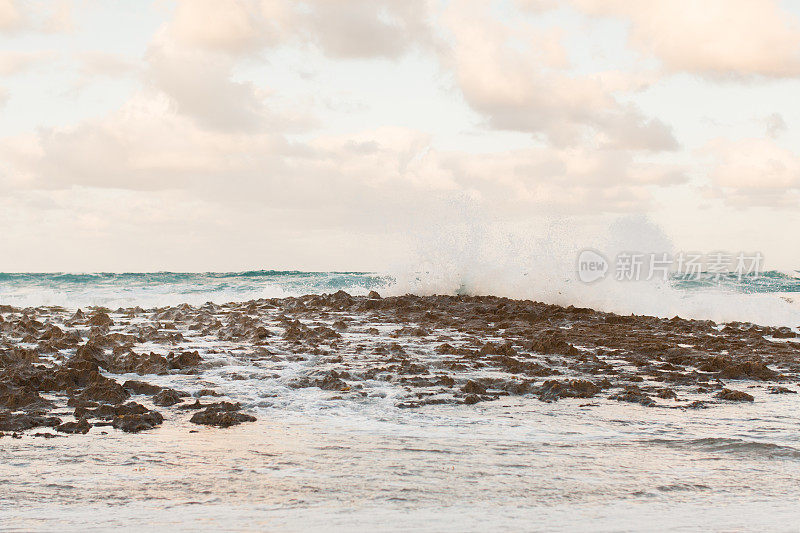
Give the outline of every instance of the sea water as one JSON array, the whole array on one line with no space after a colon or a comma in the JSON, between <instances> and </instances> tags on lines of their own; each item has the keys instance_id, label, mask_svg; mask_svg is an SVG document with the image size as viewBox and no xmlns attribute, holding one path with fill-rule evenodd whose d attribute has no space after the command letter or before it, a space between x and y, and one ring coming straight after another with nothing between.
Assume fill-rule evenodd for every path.
<instances>
[{"instance_id":1,"label":"sea water","mask_svg":"<svg viewBox=\"0 0 800 533\"><path fill-rule=\"evenodd\" d=\"M800 416L798 394L772 395L743 381L735 386L756 396L753 404L724 403L700 410L657 409L608 400L565 399L549 404L530 397L506 397L473 405L429 405L415 410L397 409L390 384L360 401L331 399L329 390L288 388L285 383L302 368L290 365L267 369L251 367L219 345L204 347L220 359L202 377L203 386L217 387L258 417L259 421L224 430L194 426L168 409L163 426L134 436L116 431L50 439L30 437L0 439L0 530L172 529L405 531L411 528L430 531L510 530L691 531L797 531L800 520ZM389 274L258 271L232 274L1 274L0 304L20 306L57 305L73 308L91 305L152 307L185 302L196 304L342 290L359 295L373 289L386 294L407 291ZM792 299L800 287L791 274L770 273L763 281L726 279L724 284L672 279L669 292L697 313L705 302L731 301L753 313L749 320L794 323ZM194 376L157 376L147 380L192 392L198 385Z\"/></svg>"}]
</instances>

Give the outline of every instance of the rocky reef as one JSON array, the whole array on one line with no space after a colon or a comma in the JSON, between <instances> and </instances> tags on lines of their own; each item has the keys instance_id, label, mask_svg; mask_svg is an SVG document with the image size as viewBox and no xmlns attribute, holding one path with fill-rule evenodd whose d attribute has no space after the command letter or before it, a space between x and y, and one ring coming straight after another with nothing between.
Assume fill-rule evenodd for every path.
<instances>
[{"instance_id":1,"label":"rocky reef","mask_svg":"<svg viewBox=\"0 0 800 533\"><path fill-rule=\"evenodd\" d=\"M800 340L795 330L740 323L720 325L707 321L617 315L593 310L494 297L440 296L406 296L382 298L376 293L358 297L340 293L194 307L186 305L145 310L140 308L68 310L60 307L17 308L0 305L0 436L30 431L42 436L86 434L118 430L135 433L152 429L170 419L186 418L190 423L221 428L256 420L229 391L207 388L189 392L161 385L174 376L197 376L226 363L219 353L228 352L240 366L264 369L288 391L316 387L336 401L369 401L390 385L396 408L419 408L427 405L456 404L473 405L509 395L522 395L547 403L571 397L579 401L612 400L622 405L682 409L709 408L721 402L738 402L744 406L756 399L741 388L761 389L770 394L797 394L800 368ZM254 378L230 372L230 381ZM282 372L290 366L300 371Z\"/></svg>"}]
</instances>

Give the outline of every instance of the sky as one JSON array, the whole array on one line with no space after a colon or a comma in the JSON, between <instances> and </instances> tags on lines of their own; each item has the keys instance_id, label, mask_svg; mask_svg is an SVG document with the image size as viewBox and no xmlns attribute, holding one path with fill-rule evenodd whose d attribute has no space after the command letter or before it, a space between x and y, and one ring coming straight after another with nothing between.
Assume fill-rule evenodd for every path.
<instances>
[{"instance_id":1,"label":"sky","mask_svg":"<svg viewBox=\"0 0 800 533\"><path fill-rule=\"evenodd\" d=\"M0 271L183 271L273 269L326 270L388 270L451 253L497 260L504 254L539 255L550 246L597 247L622 226L644 246L662 242L672 250L762 252L768 268L800 268L800 51L800 0L224 0L54 0L0 0Z\"/></svg>"}]
</instances>

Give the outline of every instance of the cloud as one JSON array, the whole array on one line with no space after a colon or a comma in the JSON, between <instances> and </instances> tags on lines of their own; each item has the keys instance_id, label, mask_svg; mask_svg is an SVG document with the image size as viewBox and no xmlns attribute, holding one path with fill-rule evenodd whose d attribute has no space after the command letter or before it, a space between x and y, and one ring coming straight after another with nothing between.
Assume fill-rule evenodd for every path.
<instances>
[{"instance_id":1,"label":"cloud","mask_svg":"<svg viewBox=\"0 0 800 533\"><path fill-rule=\"evenodd\" d=\"M87 51L78 54L79 70L82 75L88 78L99 77L123 77L136 72L140 68L138 62L115 54L99 51Z\"/></svg>"},{"instance_id":2,"label":"cloud","mask_svg":"<svg viewBox=\"0 0 800 533\"><path fill-rule=\"evenodd\" d=\"M277 44L281 39L292 14L288 2L277 0L232 0L224 3L216 0L180 0L177 5L173 19L167 26L167 33L180 44L191 47L196 47L210 51L223 52L235 55L242 55L256 53L265 47Z\"/></svg>"},{"instance_id":3,"label":"cloud","mask_svg":"<svg viewBox=\"0 0 800 533\"><path fill-rule=\"evenodd\" d=\"M308 8L307 12L298 17L298 29L309 36L309 40L315 43L329 56L341 58L398 57L417 44L428 44L432 42L431 30L427 22L428 12L428 0L406 0L402 2L386 0L314 0L304 3Z\"/></svg>"},{"instance_id":4,"label":"cloud","mask_svg":"<svg viewBox=\"0 0 800 533\"><path fill-rule=\"evenodd\" d=\"M73 25L71 16L72 4L71 0L60 0L48 3L42 2L28 2L17 0L0 0L0 32L16 33L15 32L31 31L45 33L58 33L73 30Z\"/></svg>"},{"instance_id":5,"label":"cloud","mask_svg":"<svg viewBox=\"0 0 800 533\"><path fill-rule=\"evenodd\" d=\"M49 61L55 57L55 53L51 51L23 52L8 51L6 52L0 52L0 76L9 76L19 74Z\"/></svg>"},{"instance_id":6,"label":"cloud","mask_svg":"<svg viewBox=\"0 0 800 533\"><path fill-rule=\"evenodd\" d=\"M141 191L179 190L207 202L220 204L245 203L261 209L314 211L313 220L352 221L371 216L388 224L398 224L412 212L437 212L442 201L469 196L489 210L518 213L567 211L586 214L624 211L647 206L652 198L652 189L680 183L683 179L675 168L645 164L626 151L608 150L535 148L494 153L472 153L436 150L431 135L410 129L386 127L345 135L321 136L305 142L290 142L277 132L247 133L209 130L174 109L168 97L155 92L142 92L122 108L101 119L92 119L72 128L44 129L37 134L2 144L0 154L14 172L5 178L5 189L52 190L76 187Z\"/></svg>"},{"instance_id":7,"label":"cloud","mask_svg":"<svg viewBox=\"0 0 800 533\"><path fill-rule=\"evenodd\" d=\"M15 31L19 29L23 26L24 20L23 15L20 8L15 0L0 0L0 31Z\"/></svg>"},{"instance_id":8,"label":"cloud","mask_svg":"<svg viewBox=\"0 0 800 533\"><path fill-rule=\"evenodd\" d=\"M72 9L73 7L72 0L57 0L51 4L52 10L47 14L42 23L41 30L50 33L56 33L69 32L74 30L74 23L72 17Z\"/></svg>"},{"instance_id":9,"label":"cloud","mask_svg":"<svg viewBox=\"0 0 800 533\"><path fill-rule=\"evenodd\" d=\"M675 150L678 146L669 126L655 118L647 117L633 105L620 103L615 96L624 76L621 72L580 75L573 74L562 68L565 56L558 32L540 35L538 39L531 38L531 32L537 31L529 27L513 28L480 10L481 3L469 2L473 9L463 9L463 4L453 5L445 14L445 23L452 35L452 47L443 53L444 63L453 70L458 85L469 105L484 116L492 128L540 134L558 147L575 146L590 141L603 148L625 148L635 150Z\"/></svg>"},{"instance_id":10,"label":"cloud","mask_svg":"<svg viewBox=\"0 0 800 533\"><path fill-rule=\"evenodd\" d=\"M800 76L800 26L796 17L783 9L777 0L707 0L700 2L693 0L647 1L609 0L569 0L580 10L589 15L617 17L630 21L630 43L633 48L644 54L657 57L666 69L673 72L689 72L712 78L732 78L756 76L780 78Z\"/></svg>"},{"instance_id":11,"label":"cloud","mask_svg":"<svg viewBox=\"0 0 800 533\"><path fill-rule=\"evenodd\" d=\"M279 153L275 146L284 142L275 134L247 135L209 131L200 127L190 118L176 112L169 97L154 91L137 94L121 108L105 117L87 120L73 127L41 129L35 136L18 139L16 143L5 142L0 152L17 172L12 177L21 188L47 189L77 186L139 190L188 189L192 186L201 187L205 179L219 179L220 187L224 187L229 173L235 167L249 165L248 159L262 152Z\"/></svg>"},{"instance_id":12,"label":"cloud","mask_svg":"<svg viewBox=\"0 0 800 533\"><path fill-rule=\"evenodd\" d=\"M473 191L489 205L499 205L506 209L512 208L524 210L533 207L553 213L566 212L581 214L593 214L643 209L651 204L653 189L684 183L685 179L680 168L676 166L650 164L638 160L628 151L579 148L552 149L547 147L516 150L492 154L448 153L444 158L444 165L458 180L464 189Z\"/></svg>"},{"instance_id":13,"label":"cloud","mask_svg":"<svg viewBox=\"0 0 800 533\"><path fill-rule=\"evenodd\" d=\"M248 132L256 132L268 127L268 111L264 101L267 94L250 82L238 82L231 79L233 63L225 58L191 51L177 50L166 47L153 47L147 54L147 80L156 88L171 98L178 112L192 118L204 127L216 130Z\"/></svg>"},{"instance_id":14,"label":"cloud","mask_svg":"<svg viewBox=\"0 0 800 533\"><path fill-rule=\"evenodd\" d=\"M708 143L703 151L713 158L714 163L710 173L712 193L732 205L749 206L797 207L800 196L800 156L766 139L751 138L738 140L716 139Z\"/></svg>"},{"instance_id":15,"label":"cloud","mask_svg":"<svg viewBox=\"0 0 800 533\"><path fill-rule=\"evenodd\" d=\"M408 0L401 2L390 0L311 0L299 1L277 0L234 0L223 3L212 0L179 0L173 20L166 26L166 33L181 45L237 56L257 55L265 49L285 44L310 43L318 46L321 51L331 57L343 58L398 57L416 44L431 41L430 29L426 21L428 0Z\"/></svg>"}]
</instances>

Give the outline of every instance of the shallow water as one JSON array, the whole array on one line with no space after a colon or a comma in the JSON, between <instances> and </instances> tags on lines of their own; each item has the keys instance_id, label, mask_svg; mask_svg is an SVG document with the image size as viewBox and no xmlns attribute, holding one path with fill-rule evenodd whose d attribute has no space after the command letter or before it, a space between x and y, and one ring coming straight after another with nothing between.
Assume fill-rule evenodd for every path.
<instances>
[{"instance_id":1,"label":"shallow water","mask_svg":"<svg viewBox=\"0 0 800 533\"><path fill-rule=\"evenodd\" d=\"M259 422L223 430L199 428L176 419L151 432L135 435L112 431L98 439L99 427L82 436L48 439L29 437L0 440L0 512L4 530L125 528L339 530L404 530L411 527L433 530L523 529L528 530L745 530L798 531L800 503L800 423L791 398L775 400L686 412L630 406L608 401L563 400L549 405L530 398L507 398L474 406L430 406L417 410L374 411L332 400L329 409L310 413L306 408L260 408Z\"/></svg>"},{"instance_id":2,"label":"shallow water","mask_svg":"<svg viewBox=\"0 0 800 533\"><path fill-rule=\"evenodd\" d=\"M0 527L3 531L128 529L331 530L466 530L735 531L746 530L797 531L800 520L800 394L768 394L768 382L730 381L730 385L755 397L754 403L716 401L692 387L675 385L681 401L656 398L656 408L598 397L545 403L531 395L505 396L471 405L453 403L408 409L397 408L420 390L403 381L363 378L346 393L291 385L297 378L340 367L334 356L344 354L346 367L357 374L375 361L378 346L401 342L414 363L428 363L437 374L448 357L432 349L441 342L466 343L473 334L446 327L423 336L396 334L405 324L368 311L353 317L336 348L316 353L294 351L279 317L286 309L268 307L255 315L274 335L255 345L250 337L225 341L218 333L187 329L191 319L160 328L161 333L180 330L186 338L174 346L147 340L134 345L136 352L198 349L204 362L200 372L145 376L148 382L192 393L213 387L257 416L258 421L223 430L189 424L187 412L159 407L166 419L160 427L135 435L97 425L87 434L45 439L29 431L20 438L0 437ZM134 331L136 326L168 321L156 311L112 312L113 331ZM500 375L496 367L477 367L455 371L458 392L464 380ZM319 316L298 314L307 324L331 324L349 312L326 311ZM207 307L224 324L248 306ZM72 310L40 310L48 321L67 329L65 318ZM697 398L710 403L708 410L684 408ZM118 381L144 378L134 374L106 374ZM481 341L500 340L490 327ZM784 385L799 391L796 376ZM68 420L72 409L53 413ZM71 357L75 349L51 357ZM148 397L131 398L150 406ZM76 325L86 336L88 325ZM558 379L570 377L568 367Z\"/></svg>"}]
</instances>

